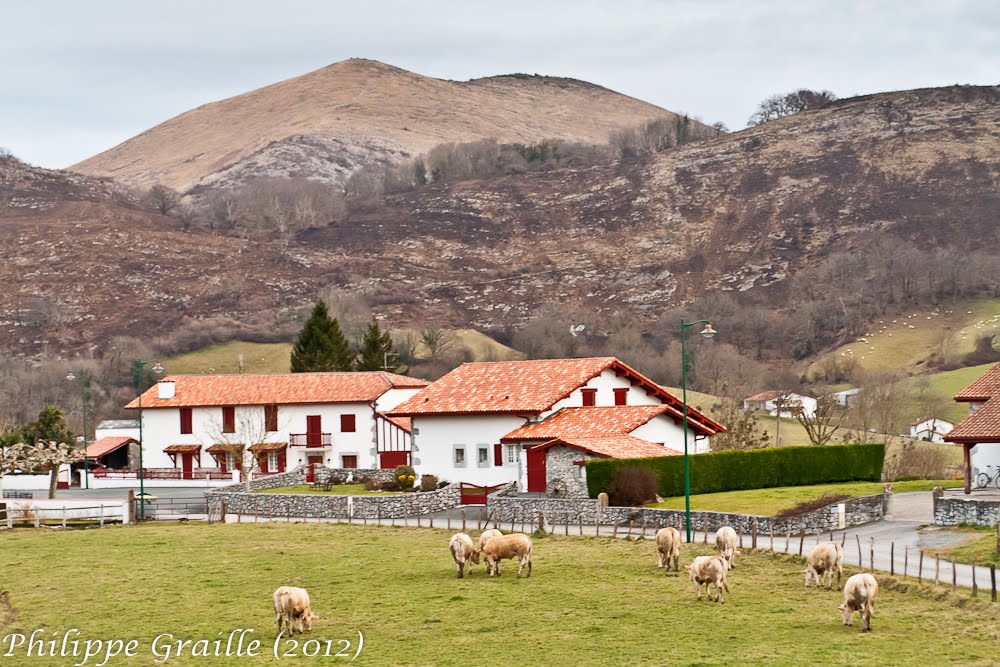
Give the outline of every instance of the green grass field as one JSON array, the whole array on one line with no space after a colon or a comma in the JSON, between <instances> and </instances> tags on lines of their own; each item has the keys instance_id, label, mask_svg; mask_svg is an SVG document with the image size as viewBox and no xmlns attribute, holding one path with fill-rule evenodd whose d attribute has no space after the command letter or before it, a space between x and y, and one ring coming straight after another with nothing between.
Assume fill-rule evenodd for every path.
<instances>
[{"instance_id":1,"label":"green grass field","mask_svg":"<svg viewBox=\"0 0 1000 667\"><path fill-rule=\"evenodd\" d=\"M441 530L322 524L195 525L151 524L67 533L24 529L0 536L4 566L0 571L0 590L8 591L16 620L0 612L0 637L45 626L46 639L76 627L84 638L138 639L138 656L110 661L109 665L152 665L151 642L161 632L185 639L218 639L236 628L251 628L266 652L261 657L177 658L165 664L222 666L272 664L275 633L270 594L282 584L306 586L320 619L306 639L351 641L348 654L353 656L361 630L365 645L355 665L456 665L482 664L566 666L596 665L952 665L995 665L1000 624L997 605L950 592L882 579L871 634L840 625L840 593L803 588L802 562L790 556L745 550L729 577L731 592L724 605L696 600L692 583L657 571L653 543L608 538L550 537L535 540L532 577L516 580L511 562L505 562L503 577L487 578L482 564L460 581L447 549L449 533ZM3 657L4 666L73 664L23 656ZM703 544L682 547L682 566L709 549ZM335 658L282 658L290 665L332 664Z\"/></svg>"},{"instance_id":2,"label":"green grass field","mask_svg":"<svg viewBox=\"0 0 1000 667\"><path fill-rule=\"evenodd\" d=\"M956 545L948 547L926 549L927 554L932 556L937 555L949 559L954 558L957 562L966 563L974 562L979 565L1000 565L1000 557L997 553L997 529L993 527L969 526L963 526L946 529L953 532L957 532L968 535L967 539Z\"/></svg>"},{"instance_id":3,"label":"green grass field","mask_svg":"<svg viewBox=\"0 0 1000 667\"><path fill-rule=\"evenodd\" d=\"M400 493L380 491L367 491L364 484L339 484L331 486L329 491L324 491L322 487L308 484L297 485L271 488L260 490L259 493L294 494L344 495L378 495L383 496L396 495Z\"/></svg>"},{"instance_id":4,"label":"green grass field","mask_svg":"<svg viewBox=\"0 0 1000 667\"><path fill-rule=\"evenodd\" d=\"M854 497L877 494L883 492L883 484L879 482L850 482L807 486L769 488L691 495L691 510L700 510L755 514L763 516L771 516L804 502L817 499L827 495L845 494ZM954 487L961 486L961 481L949 480L915 480L893 482L893 492L921 491L930 490L935 486ZM685 509L685 498L681 496L666 499L650 506L667 509Z\"/></svg>"}]
</instances>

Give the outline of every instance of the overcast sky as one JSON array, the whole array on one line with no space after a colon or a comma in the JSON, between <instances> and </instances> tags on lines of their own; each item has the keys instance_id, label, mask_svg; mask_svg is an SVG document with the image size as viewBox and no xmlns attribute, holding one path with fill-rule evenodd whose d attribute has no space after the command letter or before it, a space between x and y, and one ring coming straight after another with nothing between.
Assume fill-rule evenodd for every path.
<instances>
[{"instance_id":1,"label":"overcast sky","mask_svg":"<svg viewBox=\"0 0 1000 667\"><path fill-rule=\"evenodd\" d=\"M1000 3L990 0L773 0L624 0L446 1L394 2L322 0L0 0L0 144L25 161L48 167L64 167L102 151L188 109L311 71L352 56L375 59L427 76L459 80L519 71L584 79L661 106L740 129L763 97L803 87L832 90L839 96L940 85L1000 83Z\"/></svg>"}]
</instances>

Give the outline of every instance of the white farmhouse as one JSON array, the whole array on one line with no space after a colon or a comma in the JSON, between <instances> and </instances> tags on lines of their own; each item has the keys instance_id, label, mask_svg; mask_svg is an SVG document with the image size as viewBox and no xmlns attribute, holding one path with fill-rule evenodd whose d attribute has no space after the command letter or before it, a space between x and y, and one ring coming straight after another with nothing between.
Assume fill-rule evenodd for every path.
<instances>
[{"instance_id":1,"label":"white farmhouse","mask_svg":"<svg viewBox=\"0 0 1000 667\"><path fill-rule=\"evenodd\" d=\"M614 357L477 363L464 363L388 413L413 419L413 464L420 473L430 473L449 481L488 486L517 481L521 490L536 492L579 490L583 482L582 462L590 458L628 458L680 454L684 451L683 402L646 377ZM709 437L726 429L689 405L689 454L709 451Z\"/></svg>"},{"instance_id":2,"label":"white farmhouse","mask_svg":"<svg viewBox=\"0 0 1000 667\"><path fill-rule=\"evenodd\" d=\"M141 410L143 454L146 479L165 480L231 479L233 470L241 467L244 447L253 452L261 474L273 474L300 465L319 464L335 468L365 468L392 467L410 462L409 424L404 420L387 418L382 414L428 386L426 381L385 372L355 372L351 373L306 373L263 375L170 375L127 405L126 409Z\"/></svg>"},{"instance_id":3,"label":"white farmhouse","mask_svg":"<svg viewBox=\"0 0 1000 667\"><path fill-rule=\"evenodd\" d=\"M951 432L954 428L954 424L948 421L941 419L924 417L915 421L910 424L910 430L909 434L911 438L938 443L945 443L944 436Z\"/></svg>"},{"instance_id":4,"label":"white farmhouse","mask_svg":"<svg viewBox=\"0 0 1000 667\"><path fill-rule=\"evenodd\" d=\"M965 492L969 494L974 483L981 473L993 477L1000 466L1000 363L989 369L985 374L962 390L954 397L955 401L968 403L970 414L944 437L945 442L960 443L964 448Z\"/></svg>"},{"instance_id":5,"label":"white farmhouse","mask_svg":"<svg viewBox=\"0 0 1000 667\"><path fill-rule=\"evenodd\" d=\"M800 411L807 418L812 418L815 414L817 406L817 399L813 397L796 393L773 390L759 393L743 400L743 410L762 410L773 416L778 416L788 418L793 417Z\"/></svg>"}]
</instances>

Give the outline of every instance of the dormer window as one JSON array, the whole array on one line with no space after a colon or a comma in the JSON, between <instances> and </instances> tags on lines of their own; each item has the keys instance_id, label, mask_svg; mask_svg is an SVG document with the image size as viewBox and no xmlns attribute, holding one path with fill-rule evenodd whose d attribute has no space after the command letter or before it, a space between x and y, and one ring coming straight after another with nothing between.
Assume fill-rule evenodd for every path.
<instances>
[{"instance_id":1,"label":"dormer window","mask_svg":"<svg viewBox=\"0 0 1000 667\"><path fill-rule=\"evenodd\" d=\"M613 390L614 394L614 405L619 406L623 406L627 404L627 395L629 390L626 386L622 388L616 388Z\"/></svg>"},{"instance_id":2,"label":"dormer window","mask_svg":"<svg viewBox=\"0 0 1000 667\"><path fill-rule=\"evenodd\" d=\"M596 400L597 388L585 388L581 390L582 396L582 405L586 407L595 406L596 404Z\"/></svg>"}]
</instances>

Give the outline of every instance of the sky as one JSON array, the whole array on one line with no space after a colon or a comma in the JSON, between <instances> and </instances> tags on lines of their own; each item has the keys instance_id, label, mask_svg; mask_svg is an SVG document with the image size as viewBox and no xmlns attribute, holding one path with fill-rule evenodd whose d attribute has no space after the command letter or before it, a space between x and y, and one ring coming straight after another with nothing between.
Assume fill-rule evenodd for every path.
<instances>
[{"instance_id":1,"label":"sky","mask_svg":"<svg viewBox=\"0 0 1000 667\"><path fill-rule=\"evenodd\" d=\"M61 169L98 153L191 108L308 72L353 56L374 59L427 76L456 80L519 72L578 78L735 130L742 129L758 103L767 96L800 88L829 89L840 97L929 86L1000 83L1000 3L989 0L623 0L445 1L313 0L0 0L0 146L28 163Z\"/></svg>"}]
</instances>

